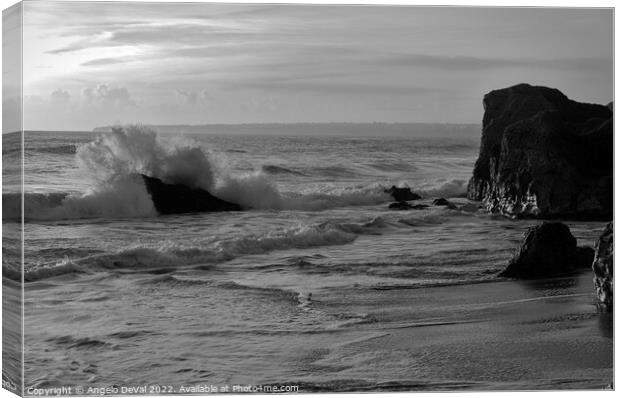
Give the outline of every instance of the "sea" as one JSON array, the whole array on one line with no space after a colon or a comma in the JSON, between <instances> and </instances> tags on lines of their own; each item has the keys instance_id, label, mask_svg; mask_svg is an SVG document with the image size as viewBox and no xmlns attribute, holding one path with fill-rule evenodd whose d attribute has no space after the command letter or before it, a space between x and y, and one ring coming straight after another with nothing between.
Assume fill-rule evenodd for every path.
<instances>
[{"instance_id":1,"label":"sea","mask_svg":"<svg viewBox=\"0 0 620 398\"><path fill-rule=\"evenodd\" d=\"M159 133L148 127L137 125L96 132L26 132L24 139L24 375L25 387L91 386L109 388L157 385L164 394L166 386L220 387L225 385L262 386L299 386L306 391L349 391L411 388L438 389L455 387L454 377L445 381L440 372L422 375L419 364L399 350L366 351L363 346L387 328L397 329L413 322L440 322L448 316L429 304L413 312L409 301L377 299L388 292L499 283L498 273L503 270L532 221L490 215L466 197L466 188L479 150L480 136L421 137L417 134L392 136L379 128L372 136L333 135L325 128L316 134L283 129L276 134L247 134L248 126L238 134L193 131L189 133ZM21 276L21 244L19 232L21 200L21 135L3 134L3 282L18 295ZM206 189L216 196L243 206L243 211L159 216L138 173L146 174L168 182ZM392 186L410 187L428 208L395 211L387 207L393 200L384 190ZM574 222L569 224L580 244L593 245L604 224L596 222ZM456 208L432 205L438 197L455 202ZM18 334L5 324L6 337Z\"/></svg>"}]
</instances>

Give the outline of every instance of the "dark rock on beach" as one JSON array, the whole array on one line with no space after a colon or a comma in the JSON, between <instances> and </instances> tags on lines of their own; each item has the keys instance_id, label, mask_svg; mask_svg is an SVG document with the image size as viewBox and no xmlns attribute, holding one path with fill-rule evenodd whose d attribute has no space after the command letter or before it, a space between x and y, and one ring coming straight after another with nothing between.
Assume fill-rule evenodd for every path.
<instances>
[{"instance_id":1,"label":"dark rock on beach","mask_svg":"<svg viewBox=\"0 0 620 398\"><path fill-rule=\"evenodd\" d=\"M413 200L418 200L422 198L418 194L411 192L411 189L407 187L400 188L393 185L391 188L383 190L384 192L390 194L395 200L399 202L403 202Z\"/></svg>"},{"instance_id":2,"label":"dark rock on beach","mask_svg":"<svg viewBox=\"0 0 620 398\"><path fill-rule=\"evenodd\" d=\"M614 250L613 245L613 222L609 222L596 244L595 257L592 267L595 275L594 282L598 299L602 309L608 311L612 311L613 301L613 254Z\"/></svg>"},{"instance_id":3,"label":"dark rock on beach","mask_svg":"<svg viewBox=\"0 0 620 398\"><path fill-rule=\"evenodd\" d=\"M526 279L532 279L558 276L572 273L578 269L588 267L592 262L592 249L577 247L577 241L570 231L569 227L559 222L545 222L539 225L529 228L516 254L507 267L499 276Z\"/></svg>"},{"instance_id":4,"label":"dark rock on beach","mask_svg":"<svg viewBox=\"0 0 620 398\"><path fill-rule=\"evenodd\" d=\"M205 190L198 188L192 188L182 185L165 183L159 179L140 174L152 199L155 207L159 214L173 214L201 212L236 211L242 210L239 205L225 201L214 196Z\"/></svg>"},{"instance_id":5,"label":"dark rock on beach","mask_svg":"<svg viewBox=\"0 0 620 398\"><path fill-rule=\"evenodd\" d=\"M584 219L611 219L613 206L613 105L609 106L581 103L571 100L557 89L521 84L515 86L490 92L484 96L483 103L485 109L480 153L468 186L468 199L481 200L488 211L521 217Z\"/></svg>"}]
</instances>

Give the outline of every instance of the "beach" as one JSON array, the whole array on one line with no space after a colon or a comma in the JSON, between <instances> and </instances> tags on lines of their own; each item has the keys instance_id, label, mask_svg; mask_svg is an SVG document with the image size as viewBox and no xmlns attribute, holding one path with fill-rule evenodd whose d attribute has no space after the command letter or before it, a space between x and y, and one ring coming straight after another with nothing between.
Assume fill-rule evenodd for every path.
<instances>
[{"instance_id":1,"label":"beach","mask_svg":"<svg viewBox=\"0 0 620 398\"><path fill-rule=\"evenodd\" d=\"M613 387L613 315L597 312L590 271L579 275L533 282L505 281L465 285L407 289L346 290L299 307L288 298L274 299L273 294L261 293L253 297L254 305L237 303L230 316L262 317L263 323L254 329L219 330L210 312L210 304L197 289L188 286L185 290L186 299L172 307L164 295L152 295L141 301L136 297L114 300L103 320L89 312L90 305L83 302L67 307L64 315L51 318L32 308L26 327L27 358L36 358L47 364L45 379L31 386L41 388L70 384L97 387L147 385L171 386L176 390L205 385L295 386L302 392L355 391L525 390L608 389ZM279 317L305 319L306 328L269 323L275 310ZM326 327L319 327L310 320L326 313L358 315L335 319ZM144 329L153 322L153 315L170 325L167 329ZM178 316L178 307L193 304L191 319ZM51 328L60 336L37 344L38 338ZM63 354L50 354L49 346L63 348ZM186 341L175 350L171 347L174 340ZM82 337L75 335L76 325L87 325L80 329ZM91 294L91 303L101 299L101 295ZM261 314L256 310L268 305L270 309ZM35 370L33 362L27 361L27 370Z\"/></svg>"},{"instance_id":2,"label":"beach","mask_svg":"<svg viewBox=\"0 0 620 398\"><path fill-rule=\"evenodd\" d=\"M393 372L392 378L377 379L368 389L425 390L437 389L506 390L569 389L588 389L611 388L613 377L613 330L612 314L598 314L592 289L592 275L588 271L572 277L530 282L512 281L420 289L379 291L355 302L381 324L388 319L390 326L377 328L375 337L338 347L337 354L328 354L319 361L326 364L336 362L343 366L363 355L367 361L366 374ZM364 377L357 371L347 374L352 379ZM395 362L396 351L403 360Z\"/></svg>"}]
</instances>

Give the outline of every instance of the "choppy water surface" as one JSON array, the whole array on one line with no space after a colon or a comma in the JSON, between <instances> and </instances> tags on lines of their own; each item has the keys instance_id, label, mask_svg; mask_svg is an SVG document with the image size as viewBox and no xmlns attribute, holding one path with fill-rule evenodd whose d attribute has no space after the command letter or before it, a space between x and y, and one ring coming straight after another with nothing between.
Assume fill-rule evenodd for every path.
<instances>
[{"instance_id":1,"label":"choppy water surface","mask_svg":"<svg viewBox=\"0 0 620 398\"><path fill-rule=\"evenodd\" d=\"M495 281L530 221L514 221L486 215L469 205L458 211L435 206L423 210L389 211L390 198L382 190L392 185L406 185L424 197L421 203L431 204L433 198L446 197L463 206L466 183L477 155L479 141L467 139L371 138L275 136L155 136L141 128L114 134L40 132L26 134L25 167L25 270L26 386L198 383L295 383L313 389L375 389L413 386L412 372L395 372L396 365L409 370L416 362L396 349L378 358L362 349L352 352L343 348L381 337L383 329L442 317L442 313L410 312L414 302L399 301L397 291ZM243 212L158 216L136 172L203 188L251 209ZM14 178L18 142L4 135L4 222L10 227L19 213L19 181ZM3 246L3 275L17 278L17 241L7 237ZM581 243L592 245L603 225L599 223L571 223L571 228ZM457 381L445 381L438 375L425 375L426 388L460 388ZM377 294L390 294L391 299L378 305Z\"/></svg>"}]
</instances>

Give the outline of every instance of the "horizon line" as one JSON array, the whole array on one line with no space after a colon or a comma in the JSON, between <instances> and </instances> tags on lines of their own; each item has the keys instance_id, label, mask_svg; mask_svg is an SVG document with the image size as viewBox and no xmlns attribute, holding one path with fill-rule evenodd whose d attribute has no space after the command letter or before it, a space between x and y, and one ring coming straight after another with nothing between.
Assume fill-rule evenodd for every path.
<instances>
[{"instance_id":1,"label":"horizon line","mask_svg":"<svg viewBox=\"0 0 620 398\"><path fill-rule=\"evenodd\" d=\"M113 124L93 127L89 130L85 129L57 130L25 129L6 132L2 132L2 135L13 134L20 132L84 132L89 133L96 132L97 129L102 129L135 125L139 125L149 127L196 127L219 126L263 126L276 125L280 126L307 125L370 125L374 124L381 125L432 125L455 126L482 126L481 122L477 123L439 122L246 122L242 123L215 123L193 124L166 124L144 123L131 123Z\"/></svg>"}]
</instances>

